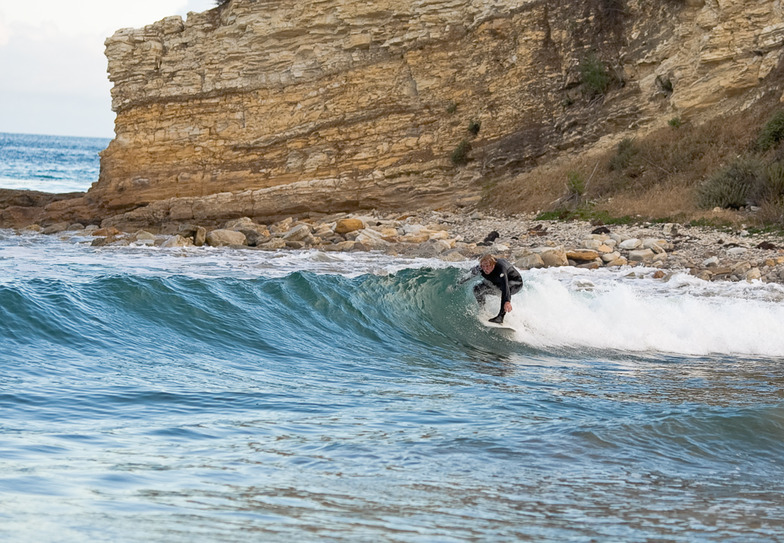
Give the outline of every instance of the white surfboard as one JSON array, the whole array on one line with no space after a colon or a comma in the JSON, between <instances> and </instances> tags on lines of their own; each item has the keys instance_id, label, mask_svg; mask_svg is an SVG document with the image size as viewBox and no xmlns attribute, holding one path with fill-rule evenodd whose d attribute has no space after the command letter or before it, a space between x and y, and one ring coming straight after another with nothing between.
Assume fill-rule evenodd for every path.
<instances>
[{"instance_id":1,"label":"white surfboard","mask_svg":"<svg viewBox=\"0 0 784 543\"><path fill-rule=\"evenodd\" d=\"M484 312L480 312L479 317L480 322L485 326L492 329L505 330L510 330L514 331L515 329L507 323L499 324L491 322L488 320L494 316Z\"/></svg>"}]
</instances>

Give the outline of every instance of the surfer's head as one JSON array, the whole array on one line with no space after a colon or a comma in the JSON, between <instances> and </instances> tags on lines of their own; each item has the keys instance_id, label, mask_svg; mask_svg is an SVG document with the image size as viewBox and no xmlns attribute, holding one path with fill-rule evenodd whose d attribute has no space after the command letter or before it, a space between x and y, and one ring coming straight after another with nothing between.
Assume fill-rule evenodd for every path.
<instances>
[{"instance_id":1,"label":"surfer's head","mask_svg":"<svg viewBox=\"0 0 784 543\"><path fill-rule=\"evenodd\" d=\"M494 268L497 262L496 258L491 254L486 254L481 257L479 263L482 270L485 274L491 273Z\"/></svg>"}]
</instances>

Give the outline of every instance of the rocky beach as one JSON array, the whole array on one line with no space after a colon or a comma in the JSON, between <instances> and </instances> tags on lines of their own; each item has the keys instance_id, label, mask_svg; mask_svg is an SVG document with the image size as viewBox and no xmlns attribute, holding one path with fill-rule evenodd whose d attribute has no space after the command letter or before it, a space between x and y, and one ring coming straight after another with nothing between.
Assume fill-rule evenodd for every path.
<instances>
[{"instance_id":1,"label":"rocky beach","mask_svg":"<svg viewBox=\"0 0 784 543\"><path fill-rule=\"evenodd\" d=\"M376 251L396 256L434 258L457 262L474 259L487 252L508 258L520 269L568 266L591 269L610 267L646 270L640 275L665 280L676 272L687 272L704 280L757 281L784 283L784 249L779 236L738 230L721 231L715 228L668 223L645 223L625 225L597 225L582 221L548 221L525 215L500 216L478 211L423 211L405 214L335 214L326 216L292 217L267 225L256 222L247 217L231 220L218 227L170 225L155 229L124 232L116 228L60 223L44 227L35 224L18 231L57 235L64 241L88 239L93 246L153 246L171 248L195 246L234 247L252 250L314 250L328 252Z\"/></svg>"}]
</instances>

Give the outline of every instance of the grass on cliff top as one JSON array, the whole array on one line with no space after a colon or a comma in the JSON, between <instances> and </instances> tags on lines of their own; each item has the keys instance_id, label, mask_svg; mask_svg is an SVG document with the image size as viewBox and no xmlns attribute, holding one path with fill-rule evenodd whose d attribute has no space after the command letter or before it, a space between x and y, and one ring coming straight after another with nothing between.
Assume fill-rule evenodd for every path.
<instances>
[{"instance_id":1,"label":"grass on cliff top","mask_svg":"<svg viewBox=\"0 0 784 543\"><path fill-rule=\"evenodd\" d=\"M498 180L486 189L483 200L486 206L506 213L539 212L539 217L564 219L581 219L607 224L657 220L716 223L750 222L759 227L784 228L784 111L779 108L763 108L728 118L715 119L698 126L678 121L642 137L623 139L610 148L572 158L555 159L524 173ZM757 207L752 215L747 212L749 204Z\"/></svg>"}]
</instances>

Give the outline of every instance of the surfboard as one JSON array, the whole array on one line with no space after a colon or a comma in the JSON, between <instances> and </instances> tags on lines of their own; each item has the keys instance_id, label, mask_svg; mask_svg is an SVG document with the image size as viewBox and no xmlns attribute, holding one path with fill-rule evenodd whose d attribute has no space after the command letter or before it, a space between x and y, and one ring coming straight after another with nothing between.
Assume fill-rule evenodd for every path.
<instances>
[{"instance_id":1,"label":"surfboard","mask_svg":"<svg viewBox=\"0 0 784 543\"><path fill-rule=\"evenodd\" d=\"M502 330L515 331L515 329L506 323L502 324L493 323L486 320L481 321L486 327L491 329Z\"/></svg>"},{"instance_id":2,"label":"surfboard","mask_svg":"<svg viewBox=\"0 0 784 543\"><path fill-rule=\"evenodd\" d=\"M515 329L507 323L499 324L491 322L488 320L494 316L484 312L480 312L479 317L480 322L485 326L492 329L505 330L510 330L514 331Z\"/></svg>"}]
</instances>

